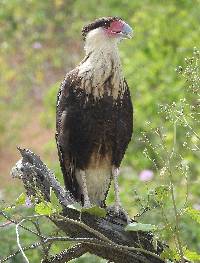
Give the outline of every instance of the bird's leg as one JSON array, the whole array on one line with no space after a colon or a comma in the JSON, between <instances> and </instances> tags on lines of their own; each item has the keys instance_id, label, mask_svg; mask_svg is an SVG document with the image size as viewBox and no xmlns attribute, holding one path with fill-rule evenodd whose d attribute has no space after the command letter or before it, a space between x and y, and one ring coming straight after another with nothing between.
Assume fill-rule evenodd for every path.
<instances>
[{"instance_id":1,"label":"bird's leg","mask_svg":"<svg viewBox=\"0 0 200 263\"><path fill-rule=\"evenodd\" d=\"M90 202L88 193L87 186L85 171L81 170L80 169L80 174L82 181L82 188L84 199L84 207L87 208L91 207L91 203Z\"/></svg>"},{"instance_id":2,"label":"bird's leg","mask_svg":"<svg viewBox=\"0 0 200 263\"><path fill-rule=\"evenodd\" d=\"M114 166L112 168L112 174L114 183L114 187L115 199L114 210L117 215L120 215L121 212L125 217L127 221L128 224L130 222L130 218L128 214L123 208L121 205L120 197L119 192L118 178L119 174L119 168L118 168Z\"/></svg>"},{"instance_id":3,"label":"bird's leg","mask_svg":"<svg viewBox=\"0 0 200 263\"><path fill-rule=\"evenodd\" d=\"M119 192L118 178L119 174L119 168L117 168L113 166L112 169L112 173L114 184L115 201L115 203L114 208L116 213L119 214L120 209L121 205L120 197Z\"/></svg>"}]
</instances>

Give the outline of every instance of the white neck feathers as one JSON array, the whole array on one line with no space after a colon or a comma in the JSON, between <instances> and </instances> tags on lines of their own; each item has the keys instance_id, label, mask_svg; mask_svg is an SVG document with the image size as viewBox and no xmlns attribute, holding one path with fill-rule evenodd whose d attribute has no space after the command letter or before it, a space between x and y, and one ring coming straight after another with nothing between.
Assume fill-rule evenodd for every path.
<instances>
[{"instance_id":1,"label":"white neck feathers","mask_svg":"<svg viewBox=\"0 0 200 263\"><path fill-rule=\"evenodd\" d=\"M86 38L85 48L86 54L86 58L83 63L80 64L79 69L79 77L81 77L81 86L88 94L92 93L95 98L99 98L104 96L105 90L105 85L106 81L110 78L110 83L109 87L106 87L106 92L110 95L115 99L117 99L119 95L123 93L124 87L124 80L122 72L119 54L117 45L117 41L115 38L111 38L105 35L102 28L98 28L93 30L89 32Z\"/></svg>"},{"instance_id":2,"label":"white neck feathers","mask_svg":"<svg viewBox=\"0 0 200 263\"><path fill-rule=\"evenodd\" d=\"M102 28L97 28L88 33L86 39L85 43L85 47L86 55L94 51L102 48L107 49L114 49L118 50L117 43L118 42L116 38L112 37L108 37L104 32Z\"/></svg>"}]
</instances>

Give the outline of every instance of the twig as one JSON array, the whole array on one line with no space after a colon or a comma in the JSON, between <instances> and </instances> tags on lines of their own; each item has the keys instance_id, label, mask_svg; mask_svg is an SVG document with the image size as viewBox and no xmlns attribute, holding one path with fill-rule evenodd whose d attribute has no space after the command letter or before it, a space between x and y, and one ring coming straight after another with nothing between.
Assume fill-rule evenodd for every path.
<instances>
[{"instance_id":1,"label":"twig","mask_svg":"<svg viewBox=\"0 0 200 263\"><path fill-rule=\"evenodd\" d=\"M6 227L10 225L10 224L14 224L10 221L8 221L0 225L0 228Z\"/></svg>"},{"instance_id":2,"label":"twig","mask_svg":"<svg viewBox=\"0 0 200 263\"><path fill-rule=\"evenodd\" d=\"M190 125L187 120L185 116L183 116L183 119L185 123L187 126L196 137L199 141L200 139L200 137Z\"/></svg>"},{"instance_id":3,"label":"twig","mask_svg":"<svg viewBox=\"0 0 200 263\"><path fill-rule=\"evenodd\" d=\"M176 125L177 119L174 123L174 133L173 142L173 146L170 157L169 156L169 160L172 159L173 156L175 152L176 148L176 133L177 135Z\"/></svg>"},{"instance_id":4,"label":"twig","mask_svg":"<svg viewBox=\"0 0 200 263\"><path fill-rule=\"evenodd\" d=\"M155 258L160 259L160 257L154 253L146 250L142 248L138 248L121 245L115 243L111 240L98 231L90 227L82 222L75 220L64 217L60 215L58 215L63 221L73 223L83 228L89 232L93 234L99 238L103 239L102 240L108 244L106 245L111 245L120 249L125 249L127 251L141 252L145 254L150 255ZM57 218L56 220L58 220Z\"/></svg>"},{"instance_id":5,"label":"twig","mask_svg":"<svg viewBox=\"0 0 200 263\"><path fill-rule=\"evenodd\" d=\"M16 251L10 255L2 259L0 259L0 263L6 262L8 260L14 257L22 251L20 249ZM36 242L38 243L31 244L30 246L23 247L23 251L29 250L30 249L34 249L40 246L41 245L40 242Z\"/></svg>"},{"instance_id":6,"label":"twig","mask_svg":"<svg viewBox=\"0 0 200 263\"><path fill-rule=\"evenodd\" d=\"M45 238L45 237L38 234L38 233L31 229L25 226L24 226L20 223L14 220L7 215L4 213L6 212L0 211L0 213L3 217L7 219L11 222L16 225L18 224L18 226L19 226L23 229L39 237Z\"/></svg>"},{"instance_id":7,"label":"twig","mask_svg":"<svg viewBox=\"0 0 200 263\"><path fill-rule=\"evenodd\" d=\"M90 238L78 238L60 237L50 237L43 240L43 242L44 244L49 243L53 243L55 241L66 241L84 243L88 242L86 243L98 244L97 241L99 242L100 241ZM28 251L26 250L34 249L40 246L42 246L42 242L37 242L28 246L22 247L21 247L23 251ZM18 254L21 253L21 249L19 249L12 254L6 257L7 258L0 259L0 263L1 263L5 262L11 258L12 258Z\"/></svg>"},{"instance_id":8,"label":"twig","mask_svg":"<svg viewBox=\"0 0 200 263\"><path fill-rule=\"evenodd\" d=\"M168 164L166 167L168 171L169 175L169 184L172 201L173 208L175 217L175 222L176 228L175 226L175 231L177 242L179 254L181 259L181 263L184 263L184 255L180 237L179 218L178 210L177 209L175 197L174 192L173 178L172 174L171 165L171 159L175 151L176 137L176 123L175 121L174 128L174 136L173 145L173 149L170 155L168 150L166 146L161 132L159 130L159 135L163 146L165 150L167 163Z\"/></svg>"},{"instance_id":9,"label":"twig","mask_svg":"<svg viewBox=\"0 0 200 263\"><path fill-rule=\"evenodd\" d=\"M186 262L184 260L184 255L182 246L180 236L179 220L179 216L177 208L176 203L174 192L174 188L172 180L172 175L171 170L169 170L170 184L170 189L172 200L175 217L176 231L176 236L178 244L179 252L181 259L181 263L182 263Z\"/></svg>"},{"instance_id":10,"label":"twig","mask_svg":"<svg viewBox=\"0 0 200 263\"><path fill-rule=\"evenodd\" d=\"M77 258L81 256L87 252L87 250L84 245L85 244L78 244L68 249L64 250L60 253L56 255L51 257L51 258L46 260L42 260L41 263L62 263L67 262L73 259Z\"/></svg>"},{"instance_id":11,"label":"twig","mask_svg":"<svg viewBox=\"0 0 200 263\"><path fill-rule=\"evenodd\" d=\"M29 263L29 261L24 252L22 247L20 243L19 234L19 229L18 231L19 224L20 224L25 220L23 219L20 223L16 225L16 234L17 242L19 249L23 256L26 262Z\"/></svg>"},{"instance_id":12,"label":"twig","mask_svg":"<svg viewBox=\"0 0 200 263\"><path fill-rule=\"evenodd\" d=\"M43 236L41 232L40 227L38 221L38 220L35 222L32 221L32 222L34 225L37 231L40 236L39 238L40 238L42 248L44 255L45 258L49 257L48 256L49 251L50 247L49 246L49 250L45 245L44 241L45 239L41 236Z\"/></svg>"},{"instance_id":13,"label":"twig","mask_svg":"<svg viewBox=\"0 0 200 263\"><path fill-rule=\"evenodd\" d=\"M114 244L115 246L115 244L112 240L108 239L108 238L98 231L92 228L80 221L79 221L65 217L61 215L57 215L59 219L60 218L63 221L75 224L78 226L79 226L86 230L90 233L94 234L96 237L100 238L104 241L108 243ZM60 220L56 218L55 218L54 219L58 221Z\"/></svg>"}]
</instances>

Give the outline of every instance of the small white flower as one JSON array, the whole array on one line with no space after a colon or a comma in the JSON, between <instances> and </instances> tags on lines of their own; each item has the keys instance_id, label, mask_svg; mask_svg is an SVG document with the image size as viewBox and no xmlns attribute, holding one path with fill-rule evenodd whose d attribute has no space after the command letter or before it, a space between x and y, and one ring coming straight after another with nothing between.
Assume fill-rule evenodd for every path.
<instances>
[{"instance_id":1,"label":"small white flower","mask_svg":"<svg viewBox=\"0 0 200 263\"><path fill-rule=\"evenodd\" d=\"M167 168L165 167L163 167L160 171L160 176L164 176L165 173Z\"/></svg>"}]
</instances>

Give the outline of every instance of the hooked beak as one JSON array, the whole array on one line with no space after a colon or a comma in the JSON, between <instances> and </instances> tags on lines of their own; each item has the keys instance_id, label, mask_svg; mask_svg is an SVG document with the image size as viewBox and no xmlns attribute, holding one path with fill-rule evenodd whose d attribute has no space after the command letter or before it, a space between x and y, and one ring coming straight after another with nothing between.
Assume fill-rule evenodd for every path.
<instances>
[{"instance_id":1,"label":"hooked beak","mask_svg":"<svg viewBox=\"0 0 200 263\"><path fill-rule=\"evenodd\" d=\"M121 36L124 38L131 39L133 36L133 30L129 25L124 22L124 24L121 32Z\"/></svg>"}]
</instances>

